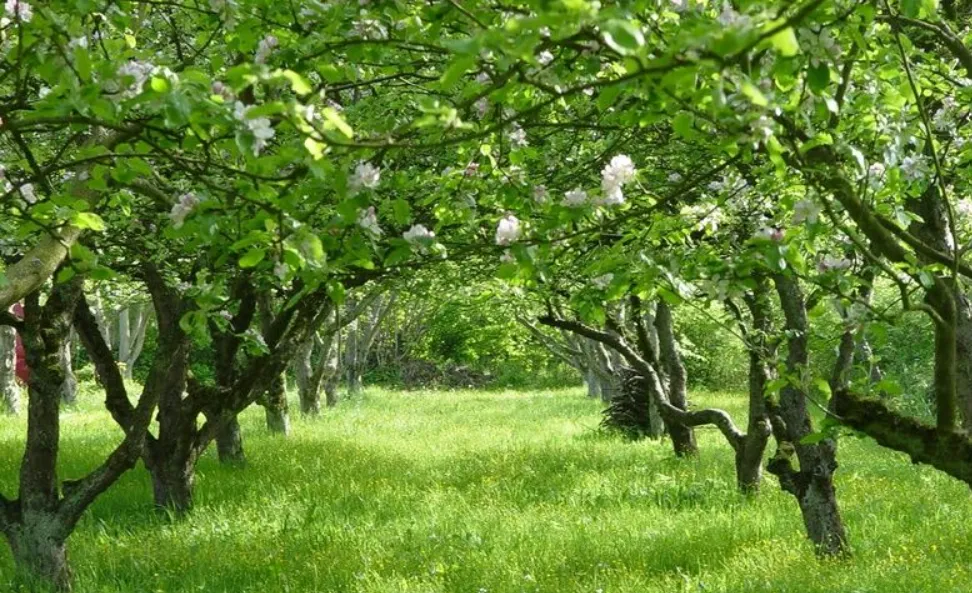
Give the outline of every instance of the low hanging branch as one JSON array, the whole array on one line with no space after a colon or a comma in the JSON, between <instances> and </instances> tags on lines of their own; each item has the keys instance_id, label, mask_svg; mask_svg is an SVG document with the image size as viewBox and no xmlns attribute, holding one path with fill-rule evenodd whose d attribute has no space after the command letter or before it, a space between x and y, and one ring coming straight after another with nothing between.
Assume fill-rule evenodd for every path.
<instances>
[{"instance_id":1,"label":"low hanging branch","mask_svg":"<svg viewBox=\"0 0 972 593\"><path fill-rule=\"evenodd\" d=\"M708 425L715 425L724 436L734 450L738 449L743 443L745 436L735 425L728 413L718 409L707 409L691 411L682 410L671 404L666 397L662 382L655 368L632 348L624 339L619 336L590 327L579 322L557 318L550 315L545 315L537 318L541 324L566 330L583 336L606 345L621 354L633 368L642 374L651 385L650 392L663 416L670 421L689 427Z\"/></svg>"}]
</instances>

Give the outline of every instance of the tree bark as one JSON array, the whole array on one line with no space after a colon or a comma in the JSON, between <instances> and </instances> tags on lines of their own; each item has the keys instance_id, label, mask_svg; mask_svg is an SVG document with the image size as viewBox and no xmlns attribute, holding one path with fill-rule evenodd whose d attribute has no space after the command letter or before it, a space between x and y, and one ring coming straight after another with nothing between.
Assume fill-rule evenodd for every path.
<instances>
[{"instance_id":1,"label":"tree bark","mask_svg":"<svg viewBox=\"0 0 972 593\"><path fill-rule=\"evenodd\" d=\"M27 585L30 591L51 588L57 591L69 591L71 587L72 572L68 561L66 542L61 538L55 525L57 517L49 513L35 513L23 519L23 523L13 528L8 536L8 540L19 579Z\"/></svg>"},{"instance_id":2,"label":"tree bark","mask_svg":"<svg viewBox=\"0 0 972 593\"><path fill-rule=\"evenodd\" d=\"M13 415L19 413L20 407L20 387L17 382L16 375L16 328L0 324L0 413Z\"/></svg>"},{"instance_id":3,"label":"tree bark","mask_svg":"<svg viewBox=\"0 0 972 593\"><path fill-rule=\"evenodd\" d=\"M64 374L64 379L61 389L61 394L62 402L67 405L72 405L76 403L77 393L77 380L73 370L72 347L73 330L69 330L69 336L62 342L58 353L59 363Z\"/></svg>"},{"instance_id":4,"label":"tree bark","mask_svg":"<svg viewBox=\"0 0 972 593\"><path fill-rule=\"evenodd\" d=\"M297 385L301 414L305 416L319 416L321 407L320 398L320 391L321 385L316 382L313 364L314 347L318 342L317 335L313 339L307 340L302 344L297 353L294 365L295 380Z\"/></svg>"},{"instance_id":5,"label":"tree bark","mask_svg":"<svg viewBox=\"0 0 972 593\"><path fill-rule=\"evenodd\" d=\"M231 465L244 465L246 460L241 427L237 416L233 416L233 418L225 422L220 428L217 434L216 439L218 458L221 463Z\"/></svg>"},{"instance_id":6,"label":"tree bark","mask_svg":"<svg viewBox=\"0 0 972 593\"><path fill-rule=\"evenodd\" d=\"M774 433L778 441L778 450L768 469L777 475L784 490L794 495L797 499L808 535L820 555L831 556L847 552L847 538L837 503L833 475L837 467L835 440L826 438L815 444L806 444L802 440L813 431L803 386L806 382L809 362L807 313L803 294L796 280L778 273L774 280L786 322L788 350L786 368L791 381L781 390ZM798 471L792 466L791 451L795 452L799 465Z\"/></svg>"},{"instance_id":7,"label":"tree bark","mask_svg":"<svg viewBox=\"0 0 972 593\"><path fill-rule=\"evenodd\" d=\"M273 381L265 396L264 407L265 407L267 428L271 433L286 436L289 434L290 427L289 416L289 409L286 394L286 387L285 376L282 372Z\"/></svg>"},{"instance_id":8,"label":"tree bark","mask_svg":"<svg viewBox=\"0 0 972 593\"><path fill-rule=\"evenodd\" d=\"M658 332L660 360L668 380L668 400L671 405L680 410L688 411L687 390L687 373L679 351L675 337L671 309L664 300L659 300L654 321ZM693 428L677 421L669 423L668 429L676 456L680 457L697 455L698 449Z\"/></svg>"}]
</instances>

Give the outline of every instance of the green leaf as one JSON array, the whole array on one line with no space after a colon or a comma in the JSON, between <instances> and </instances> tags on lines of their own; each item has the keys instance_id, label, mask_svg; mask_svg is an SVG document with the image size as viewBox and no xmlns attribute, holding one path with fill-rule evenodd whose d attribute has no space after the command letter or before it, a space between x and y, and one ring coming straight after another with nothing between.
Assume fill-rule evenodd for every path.
<instances>
[{"instance_id":1,"label":"green leaf","mask_svg":"<svg viewBox=\"0 0 972 593\"><path fill-rule=\"evenodd\" d=\"M327 107L322 110L323 116L333 127L337 129L345 136L350 139L353 137L353 129L349 126L335 109L331 107Z\"/></svg>"},{"instance_id":2,"label":"green leaf","mask_svg":"<svg viewBox=\"0 0 972 593\"><path fill-rule=\"evenodd\" d=\"M476 59L474 55L462 55L453 60L443 73L440 79L440 83L443 88L448 89L452 87L475 63Z\"/></svg>"},{"instance_id":3,"label":"green leaf","mask_svg":"<svg viewBox=\"0 0 972 593\"><path fill-rule=\"evenodd\" d=\"M258 248L253 248L246 253L239 261L239 266L242 268L252 268L261 262L265 257L265 250Z\"/></svg>"},{"instance_id":4,"label":"green leaf","mask_svg":"<svg viewBox=\"0 0 972 593\"><path fill-rule=\"evenodd\" d=\"M613 20L606 23L603 27L603 38L606 44L617 52L622 55L627 55L635 52L644 45L645 41L644 36L640 28L629 21L619 20Z\"/></svg>"},{"instance_id":5,"label":"green leaf","mask_svg":"<svg viewBox=\"0 0 972 593\"><path fill-rule=\"evenodd\" d=\"M153 91L160 93L164 93L170 90L170 86L169 82L166 78L162 77L153 77L151 80L150 85Z\"/></svg>"},{"instance_id":6,"label":"green leaf","mask_svg":"<svg viewBox=\"0 0 972 593\"><path fill-rule=\"evenodd\" d=\"M810 88L815 92L820 93L826 89L830 82L830 70L828 64L819 61L816 65L809 65L807 71L807 82Z\"/></svg>"},{"instance_id":7,"label":"green leaf","mask_svg":"<svg viewBox=\"0 0 972 593\"><path fill-rule=\"evenodd\" d=\"M72 278L76 275L76 270L72 267L63 267L58 273L55 279L55 284L60 284L66 282Z\"/></svg>"},{"instance_id":8,"label":"green leaf","mask_svg":"<svg viewBox=\"0 0 972 593\"><path fill-rule=\"evenodd\" d=\"M299 74L289 69L281 71L281 75L287 79L290 83L291 88L294 93L301 96L309 94L313 92L313 88L308 81Z\"/></svg>"},{"instance_id":9,"label":"green leaf","mask_svg":"<svg viewBox=\"0 0 972 593\"><path fill-rule=\"evenodd\" d=\"M832 394L831 388L828 381L819 377L813 380L813 384L819 391L829 398Z\"/></svg>"},{"instance_id":10,"label":"green leaf","mask_svg":"<svg viewBox=\"0 0 972 593\"><path fill-rule=\"evenodd\" d=\"M743 83L740 90L754 105L764 107L768 105L768 101L761 91L749 81Z\"/></svg>"},{"instance_id":11,"label":"green leaf","mask_svg":"<svg viewBox=\"0 0 972 593\"><path fill-rule=\"evenodd\" d=\"M810 445L819 443L826 439L831 435L826 431L820 431L816 432L810 433L801 438L800 442L801 444Z\"/></svg>"},{"instance_id":12,"label":"green leaf","mask_svg":"<svg viewBox=\"0 0 972 593\"><path fill-rule=\"evenodd\" d=\"M769 38L774 48L784 57L790 57L794 56L798 53L800 48L794 31L792 27L787 27Z\"/></svg>"},{"instance_id":13,"label":"green leaf","mask_svg":"<svg viewBox=\"0 0 972 593\"><path fill-rule=\"evenodd\" d=\"M672 122L672 126L675 132L680 136L687 139L692 138L695 134L693 127L694 125L694 116L688 112L682 111L676 115Z\"/></svg>"},{"instance_id":14,"label":"green leaf","mask_svg":"<svg viewBox=\"0 0 972 593\"><path fill-rule=\"evenodd\" d=\"M303 145L308 151L314 160L319 160L323 158L326 147L326 145L308 136L304 141Z\"/></svg>"},{"instance_id":15,"label":"green leaf","mask_svg":"<svg viewBox=\"0 0 972 593\"><path fill-rule=\"evenodd\" d=\"M71 218L71 224L76 227L82 229L88 229L96 231L103 231L106 229L106 225L103 219L97 214L90 212L75 212Z\"/></svg>"}]
</instances>

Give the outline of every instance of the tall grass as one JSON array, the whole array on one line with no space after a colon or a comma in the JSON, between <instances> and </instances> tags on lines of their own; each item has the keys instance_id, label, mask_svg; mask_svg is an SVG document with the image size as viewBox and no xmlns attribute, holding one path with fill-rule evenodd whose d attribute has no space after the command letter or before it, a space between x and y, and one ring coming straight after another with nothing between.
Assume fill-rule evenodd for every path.
<instances>
[{"instance_id":1,"label":"tall grass","mask_svg":"<svg viewBox=\"0 0 972 593\"><path fill-rule=\"evenodd\" d=\"M222 468L209 453L199 466L196 511L180 522L150 510L150 487L144 470L133 471L93 506L69 542L79 593L138 592L448 592L465 593L583 592L896 593L969 591L972 583L972 505L967 487L865 441L849 438L841 440L838 492L855 551L851 560L818 562L805 539L796 503L768 478L760 495L751 501L735 493L731 454L717 432L700 430L701 456L695 460L674 460L667 443L628 443L598 434L599 404L584 398L580 390L529 392L390 392L373 390L314 421L296 421L288 440L267 435L258 409L247 412L243 419L249 465L243 469ZM110 419L89 395L78 409L64 413L62 476L75 477L97 464L119 436ZM0 485L9 496L15 487L24 431L23 418L0 420ZM744 397L730 394L697 394L696 398L741 412ZM11 590L12 562L5 547L0 553L0 591Z\"/></svg>"}]
</instances>

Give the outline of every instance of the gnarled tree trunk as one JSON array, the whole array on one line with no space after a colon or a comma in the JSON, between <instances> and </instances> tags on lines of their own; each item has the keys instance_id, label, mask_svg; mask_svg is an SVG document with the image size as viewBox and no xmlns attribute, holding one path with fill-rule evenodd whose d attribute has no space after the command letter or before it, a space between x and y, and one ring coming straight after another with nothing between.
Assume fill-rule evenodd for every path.
<instances>
[{"instance_id":1,"label":"gnarled tree trunk","mask_svg":"<svg viewBox=\"0 0 972 593\"><path fill-rule=\"evenodd\" d=\"M668 381L668 400L671 405L680 410L688 411L687 390L687 373L679 351L675 337L671 310L668 304L663 300L659 300L655 317L655 326L657 330L659 346L659 358ZM693 427L677 422L670 422L668 428L676 456L697 456L698 450Z\"/></svg>"},{"instance_id":2,"label":"gnarled tree trunk","mask_svg":"<svg viewBox=\"0 0 972 593\"><path fill-rule=\"evenodd\" d=\"M0 413L9 414L18 414L20 409L20 387L17 382L16 375L16 328L0 324Z\"/></svg>"},{"instance_id":3,"label":"gnarled tree trunk","mask_svg":"<svg viewBox=\"0 0 972 593\"><path fill-rule=\"evenodd\" d=\"M806 444L802 440L812 432L811 420L807 408L807 400L804 392L809 362L807 313L803 294L796 280L788 276L776 274L774 280L786 322L788 350L786 368L789 376L800 379L792 381L781 390L774 429L779 448L769 467L770 471L777 475L783 488L797 498L806 530L818 553L822 555L838 555L847 551L847 538L838 507L833 477L836 467L836 442L829 437L813 444ZM800 469L793 468L790 450L795 452Z\"/></svg>"},{"instance_id":4,"label":"gnarled tree trunk","mask_svg":"<svg viewBox=\"0 0 972 593\"><path fill-rule=\"evenodd\" d=\"M73 370L72 348L73 330L70 330L67 338L62 343L58 353L58 357L64 376L64 380L62 384L61 391L62 403L69 405L76 403L77 393L77 380Z\"/></svg>"}]
</instances>

